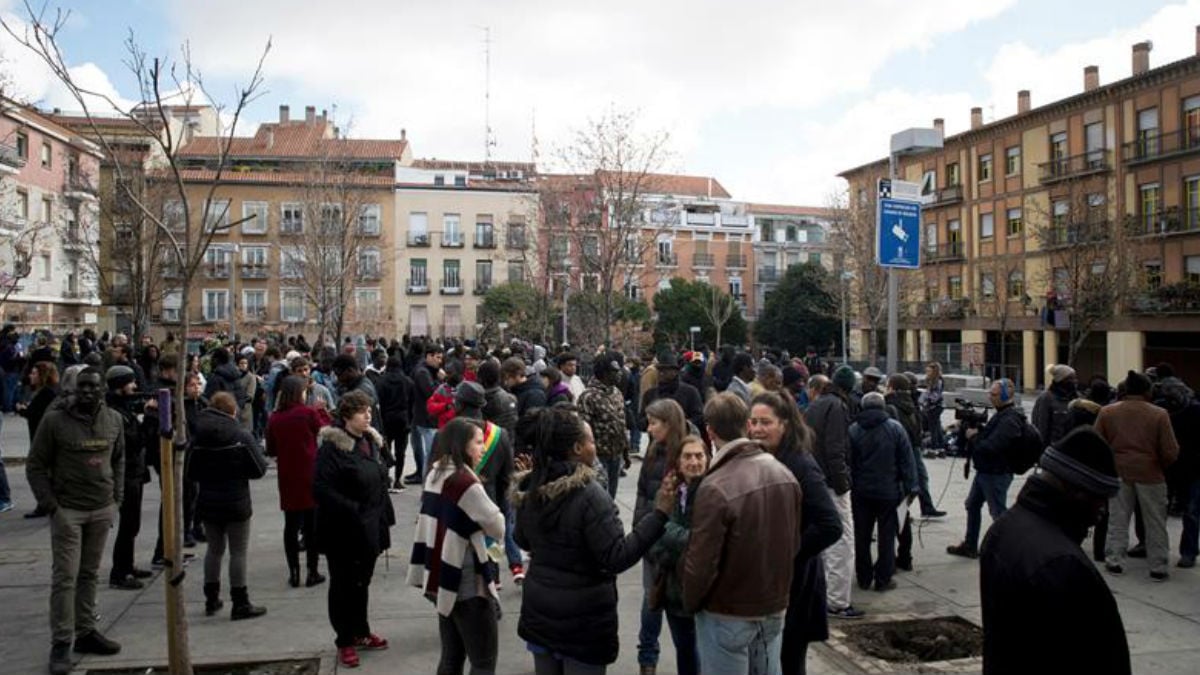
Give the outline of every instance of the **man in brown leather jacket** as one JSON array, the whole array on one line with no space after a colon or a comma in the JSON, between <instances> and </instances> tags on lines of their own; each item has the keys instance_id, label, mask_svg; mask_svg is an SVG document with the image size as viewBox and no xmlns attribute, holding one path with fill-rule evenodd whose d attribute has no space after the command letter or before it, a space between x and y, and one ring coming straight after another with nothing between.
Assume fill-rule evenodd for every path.
<instances>
[{"instance_id":1,"label":"man in brown leather jacket","mask_svg":"<svg viewBox=\"0 0 1200 675\"><path fill-rule=\"evenodd\" d=\"M736 394L722 393L710 400L703 410L706 426L716 452L693 501L690 540L681 565L684 609L695 614L697 646L706 673L779 673L782 629L792 578L792 561L800 546L801 488L790 471L754 441L745 438L749 414L746 404Z\"/></svg>"}]
</instances>

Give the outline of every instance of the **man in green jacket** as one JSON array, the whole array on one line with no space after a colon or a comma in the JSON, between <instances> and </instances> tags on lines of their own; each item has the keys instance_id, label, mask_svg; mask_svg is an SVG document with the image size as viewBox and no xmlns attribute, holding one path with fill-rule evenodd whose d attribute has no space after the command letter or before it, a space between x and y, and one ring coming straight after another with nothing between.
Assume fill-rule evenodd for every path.
<instances>
[{"instance_id":1,"label":"man in green jacket","mask_svg":"<svg viewBox=\"0 0 1200 675\"><path fill-rule=\"evenodd\" d=\"M73 640L75 652L108 655L119 653L120 645L104 637L95 627L95 600L99 567L117 507L124 495L124 434L121 416L103 404L102 372L91 366L78 375L75 391L62 406L47 413L35 436L25 470L39 507L51 514L53 567L50 603L50 620L53 643L49 662L51 675L66 675L72 671L70 652Z\"/></svg>"}]
</instances>

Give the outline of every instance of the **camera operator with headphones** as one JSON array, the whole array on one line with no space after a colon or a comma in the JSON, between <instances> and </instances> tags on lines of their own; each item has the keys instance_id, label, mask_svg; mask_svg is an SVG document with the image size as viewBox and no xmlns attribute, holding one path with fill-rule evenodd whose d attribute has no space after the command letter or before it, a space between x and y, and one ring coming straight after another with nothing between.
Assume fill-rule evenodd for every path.
<instances>
[{"instance_id":1,"label":"camera operator with headphones","mask_svg":"<svg viewBox=\"0 0 1200 675\"><path fill-rule=\"evenodd\" d=\"M947 554L977 559L983 506L986 502L993 522L1007 510L1007 493L1013 479L1013 472L1006 454L1012 448L1021 445L1025 432L1026 421L1022 409L1017 405L1018 395L1011 380L999 378L989 388L989 399L996 412L982 429L970 428L963 433L967 441L967 474L973 462L976 473L965 502L968 517L966 535L961 543L947 547Z\"/></svg>"}]
</instances>

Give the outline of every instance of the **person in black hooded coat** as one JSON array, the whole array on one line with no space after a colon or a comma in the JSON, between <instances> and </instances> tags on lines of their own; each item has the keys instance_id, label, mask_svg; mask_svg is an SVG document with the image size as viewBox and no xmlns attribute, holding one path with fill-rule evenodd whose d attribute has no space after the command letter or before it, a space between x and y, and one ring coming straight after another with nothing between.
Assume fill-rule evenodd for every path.
<instances>
[{"instance_id":1,"label":"person in black hooded coat","mask_svg":"<svg viewBox=\"0 0 1200 675\"><path fill-rule=\"evenodd\" d=\"M211 357L212 371L207 380L204 395L206 399L212 400L215 394L223 391L231 393L235 398L239 410L243 410L248 402L245 389L240 382L243 374L231 360L229 352L222 346L213 351Z\"/></svg>"},{"instance_id":2,"label":"person in black hooded coat","mask_svg":"<svg viewBox=\"0 0 1200 675\"><path fill-rule=\"evenodd\" d=\"M527 440L534 449L533 470L517 478L514 499L517 520L514 534L517 544L532 555L532 564L524 583L518 633L534 654L536 672L559 672L563 661L569 659L598 668L598 673L616 660L619 652L616 576L636 564L662 534L670 511L674 508L675 480L664 480L653 511L637 523L627 536L619 519L617 507L592 470L596 450L590 430L574 413L561 409L546 408L538 413L536 423L528 425L535 437Z\"/></svg>"}]
</instances>

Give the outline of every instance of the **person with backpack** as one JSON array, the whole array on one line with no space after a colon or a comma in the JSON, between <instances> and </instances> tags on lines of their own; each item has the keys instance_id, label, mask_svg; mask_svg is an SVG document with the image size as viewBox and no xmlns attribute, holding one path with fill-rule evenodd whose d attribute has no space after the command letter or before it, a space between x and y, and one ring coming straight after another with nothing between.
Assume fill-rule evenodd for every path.
<instances>
[{"instance_id":1,"label":"person with backpack","mask_svg":"<svg viewBox=\"0 0 1200 675\"><path fill-rule=\"evenodd\" d=\"M1019 395L1010 379L998 379L989 388L989 400L997 413L980 429L971 428L965 431L968 456L964 473L968 474L973 463L976 474L965 502L967 513L967 527L964 539L958 544L947 547L947 554L977 559L983 506L987 505L993 522L1007 510L1007 495L1014 473L1008 454L1016 448L1021 448L1027 436L1026 431L1027 422L1019 405Z\"/></svg>"}]
</instances>

